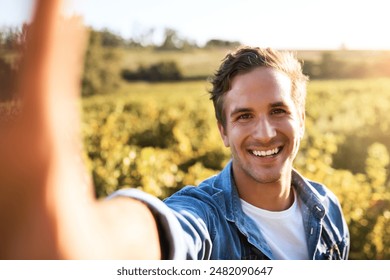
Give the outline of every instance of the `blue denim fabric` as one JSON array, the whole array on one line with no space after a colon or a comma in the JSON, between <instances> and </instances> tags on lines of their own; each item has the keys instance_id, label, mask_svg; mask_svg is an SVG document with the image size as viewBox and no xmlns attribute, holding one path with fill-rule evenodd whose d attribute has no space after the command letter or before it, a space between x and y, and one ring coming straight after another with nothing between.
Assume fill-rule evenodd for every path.
<instances>
[{"instance_id":1,"label":"blue denim fabric","mask_svg":"<svg viewBox=\"0 0 390 280\"><path fill-rule=\"evenodd\" d=\"M204 181L197 187L187 186L172 196L165 200L166 205L175 211L183 227L193 240L193 244L198 244L190 257L200 259L208 258L215 259L274 259L273 255L262 234L252 220L244 214L233 179L231 161L221 173ZM301 201L304 224L309 252L312 259L347 259L349 250L349 232L339 204L334 194L322 185L305 179L294 170L292 176L293 184ZM208 246L198 246L204 243Z\"/></svg>"},{"instance_id":2,"label":"blue denim fabric","mask_svg":"<svg viewBox=\"0 0 390 280\"><path fill-rule=\"evenodd\" d=\"M152 199L143 193L133 194L131 190L123 190L115 194L135 197L147 203L160 224L160 235L165 236L164 240L169 243L167 250L171 251L168 258L173 259L234 259L239 260L274 259L273 253L253 220L243 212L238 194L232 176L232 164L230 162L219 174L204 181L197 187L187 186L164 201L165 205L156 199ZM294 186L300 199L310 259L347 259L349 251L349 232L338 201L334 194L321 184L309 181L293 170L292 178Z\"/></svg>"}]
</instances>

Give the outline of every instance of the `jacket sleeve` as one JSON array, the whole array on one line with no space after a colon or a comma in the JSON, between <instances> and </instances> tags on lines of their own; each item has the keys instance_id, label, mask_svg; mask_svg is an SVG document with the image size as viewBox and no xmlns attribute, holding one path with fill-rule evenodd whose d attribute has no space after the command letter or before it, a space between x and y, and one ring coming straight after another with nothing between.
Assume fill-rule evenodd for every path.
<instances>
[{"instance_id":1,"label":"jacket sleeve","mask_svg":"<svg viewBox=\"0 0 390 280\"><path fill-rule=\"evenodd\" d=\"M147 205L153 214L157 224L159 233L161 248L161 254L163 259L175 260L196 259L209 259L211 254L211 240L206 226L204 222L193 214L184 210L179 212L174 210L167 206L164 202L157 198L140 190L130 188L119 190L110 195L107 199L111 199L118 196L127 197L139 200Z\"/></svg>"}]
</instances>

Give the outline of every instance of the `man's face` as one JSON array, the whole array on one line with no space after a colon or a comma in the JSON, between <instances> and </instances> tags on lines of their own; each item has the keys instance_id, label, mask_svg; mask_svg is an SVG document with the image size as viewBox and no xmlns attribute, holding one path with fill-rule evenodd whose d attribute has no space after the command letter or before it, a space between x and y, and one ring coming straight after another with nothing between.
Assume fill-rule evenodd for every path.
<instances>
[{"instance_id":1,"label":"man's face","mask_svg":"<svg viewBox=\"0 0 390 280\"><path fill-rule=\"evenodd\" d=\"M299 144L304 132L304 112L300 112L293 101L291 95L291 80L287 75L274 69L265 67L258 67L247 73L237 75L232 81L231 88L224 97L224 114L226 118L226 125L218 125L225 146L230 148L232 153L234 174L237 184L251 184L256 183L265 184L279 182L283 178L288 178L291 174L292 164L299 148Z\"/></svg>"}]
</instances>

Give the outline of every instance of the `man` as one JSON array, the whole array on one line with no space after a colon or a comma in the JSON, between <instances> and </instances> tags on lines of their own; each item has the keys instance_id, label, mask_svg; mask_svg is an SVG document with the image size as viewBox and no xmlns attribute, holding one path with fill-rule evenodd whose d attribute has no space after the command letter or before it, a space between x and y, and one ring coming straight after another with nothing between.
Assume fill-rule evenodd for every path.
<instances>
[{"instance_id":1,"label":"man","mask_svg":"<svg viewBox=\"0 0 390 280\"><path fill-rule=\"evenodd\" d=\"M290 53L264 49L243 47L227 56L212 80L211 98L213 101L219 130L225 146L231 149L232 159L220 174L206 180L196 187L188 186L166 200L167 210L156 201L152 202L141 193L134 195L132 190L123 190L113 195L127 195L145 201L153 211L160 225L161 244L166 244L170 240L171 248L165 248L162 252L177 252L183 250L189 259L347 259L349 249L349 233L339 204L335 196L324 186L306 179L293 169L293 161L298 151L300 141L304 134L306 79L302 72L300 63ZM170 229L169 219L173 225L176 218L181 226L175 225ZM174 217L170 217L170 209L174 210Z\"/></svg>"},{"instance_id":2,"label":"man","mask_svg":"<svg viewBox=\"0 0 390 280\"><path fill-rule=\"evenodd\" d=\"M332 193L320 184L309 181L298 174L292 166L304 129L305 78L302 74L299 63L289 54L251 48L240 49L226 58L213 80L212 96L223 143L232 150L232 160L220 174L206 180L197 187L186 187L163 202L145 193L132 189L119 190L106 200L95 200L92 184L88 183L80 152L79 118L76 110L82 61L82 28L80 22L60 20L61 0L39 0L29 35L23 64L20 72L18 93L22 98L21 114L13 121L0 120L0 259L282 259L344 259L348 257L349 243L348 230L338 202Z\"/></svg>"}]
</instances>

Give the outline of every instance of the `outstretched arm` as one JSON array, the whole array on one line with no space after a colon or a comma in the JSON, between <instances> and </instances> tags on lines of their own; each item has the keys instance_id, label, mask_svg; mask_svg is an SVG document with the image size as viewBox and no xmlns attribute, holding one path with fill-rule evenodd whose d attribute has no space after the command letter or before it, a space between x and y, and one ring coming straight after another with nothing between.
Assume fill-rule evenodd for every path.
<instances>
[{"instance_id":1,"label":"outstretched arm","mask_svg":"<svg viewBox=\"0 0 390 280\"><path fill-rule=\"evenodd\" d=\"M81 139L79 129L79 114L77 105L79 101L79 81L83 63L84 30L79 18L65 19L60 18L61 0L38 0L35 15L28 38L26 51L18 82L18 91L22 101L22 112L14 121L0 122L0 259L158 259L160 255L159 239L156 224L150 211L143 203L127 198L117 198L101 201L95 201L93 187L86 172L81 156Z\"/></svg>"}]
</instances>

